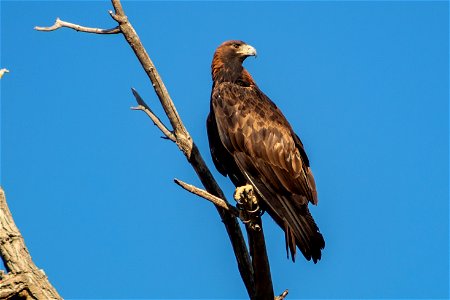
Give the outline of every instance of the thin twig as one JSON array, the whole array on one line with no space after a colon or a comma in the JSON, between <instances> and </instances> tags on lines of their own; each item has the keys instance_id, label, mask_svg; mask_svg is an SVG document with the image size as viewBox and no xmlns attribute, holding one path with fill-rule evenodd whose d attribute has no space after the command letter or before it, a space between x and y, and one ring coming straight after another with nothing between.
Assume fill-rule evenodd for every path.
<instances>
[{"instance_id":1,"label":"thin twig","mask_svg":"<svg viewBox=\"0 0 450 300\"><path fill-rule=\"evenodd\" d=\"M158 127L161 131L167 138L168 139L176 143L176 139L174 135L162 122L153 112L150 108L144 101L137 91L133 88L132 89L133 95L134 95L138 104L139 105L135 107L131 107L132 110L139 110L143 111L150 117L154 124L154 125Z\"/></svg>"},{"instance_id":2,"label":"thin twig","mask_svg":"<svg viewBox=\"0 0 450 300\"><path fill-rule=\"evenodd\" d=\"M275 300L281 300L285 299L288 294L288 289L287 289L280 295L275 297Z\"/></svg>"},{"instance_id":3,"label":"thin twig","mask_svg":"<svg viewBox=\"0 0 450 300\"><path fill-rule=\"evenodd\" d=\"M218 206L228 211L232 214L237 217L239 217L239 213L238 209L231 205L227 202L222 199L211 194L204 190L194 186L186 183L180 180L175 178L173 181L184 189L209 201Z\"/></svg>"},{"instance_id":4,"label":"thin twig","mask_svg":"<svg viewBox=\"0 0 450 300\"><path fill-rule=\"evenodd\" d=\"M1 68L3 69L0 69L0 80L2 78L5 73L9 73L9 70L5 68Z\"/></svg>"},{"instance_id":5,"label":"thin twig","mask_svg":"<svg viewBox=\"0 0 450 300\"><path fill-rule=\"evenodd\" d=\"M53 26L47 27L43 27L37 26L33 29L40 31L53 31L63 27L69 28L77 31L82 32L98 34L117 34L121 32L119 26L109 29L104 29L87 27L72 23L60 20L58 17L55 22Z\"/></svg>"}]
</instances>

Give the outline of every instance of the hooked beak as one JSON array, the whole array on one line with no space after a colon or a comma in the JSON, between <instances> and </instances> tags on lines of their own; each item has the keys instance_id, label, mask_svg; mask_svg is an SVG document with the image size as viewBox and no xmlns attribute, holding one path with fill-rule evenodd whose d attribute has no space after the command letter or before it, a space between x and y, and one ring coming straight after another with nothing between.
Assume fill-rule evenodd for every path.
<instances>
[{"instance_id":1,"label":"hooked beak","mask_svg":"<svg viewBox=\"0 0 450 300\"><path fill-rule=\"evenodd\" d=\"M257 52L255 48L249 45L242 45L237 53L242 55L246 57L249 56L257 56Z\"/></svg>"}]
</instances>

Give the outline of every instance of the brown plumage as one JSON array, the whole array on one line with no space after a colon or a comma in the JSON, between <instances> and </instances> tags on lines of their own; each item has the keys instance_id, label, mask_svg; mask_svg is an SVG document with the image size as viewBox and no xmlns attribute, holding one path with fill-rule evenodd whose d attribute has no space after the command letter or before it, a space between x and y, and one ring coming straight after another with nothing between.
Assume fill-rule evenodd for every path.
<instances>
[{"instance_id":1,"label":"brown plumage","mask_svg":"<svg viewBox=\"0 0 450 300\"><path fill-rule=\"evenodd\" d=\"M241 41L227 41L218 47L214 54L212 65L213 86L211 96L210 113L206 122L211 153L214 164L221 174L230 178L236 187L252 184L262 201L262 206L285 232L287 250L295 262L296 245L308 261L312 258L315 263L321 258L321 250L326 244L308 209L308 201L316 205L318 201L315 183L303 145L280 110L258 87L248 72L241 66L246 57L256 55L255 49Z\"/></svg>"}]
</instances>

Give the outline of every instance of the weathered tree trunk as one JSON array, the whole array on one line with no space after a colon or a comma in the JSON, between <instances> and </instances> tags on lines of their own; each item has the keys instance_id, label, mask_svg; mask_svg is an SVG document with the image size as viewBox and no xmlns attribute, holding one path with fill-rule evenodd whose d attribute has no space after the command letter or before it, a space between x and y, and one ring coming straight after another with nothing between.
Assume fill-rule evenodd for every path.
<instances>
[{"instance_id":1,"label":"weathered tree trunk","mask_svg":"<svg viewBox=\"0 0 450 300\"><path fill-rule=\"evenodd\" d=\"M10 211L7 205L5 194L0 186L0 254L5 266L7 270L7 274L0 274L0 299L62 299L56 290L50 283L47 277L42 269L38 269L32 260L30 255L25 245L24 240L14 221Z\"/></svg>"}]
</instances>

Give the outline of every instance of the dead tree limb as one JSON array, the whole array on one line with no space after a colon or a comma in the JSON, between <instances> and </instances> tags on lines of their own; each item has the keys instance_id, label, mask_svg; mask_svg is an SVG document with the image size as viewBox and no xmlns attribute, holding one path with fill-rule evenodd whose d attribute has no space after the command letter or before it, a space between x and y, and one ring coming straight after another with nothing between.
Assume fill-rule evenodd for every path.
<instances>
[{"instance_id":1,"label":"dead tree limb","mask_svg":"<svg viewBox=\"0 0 450 300\"><path fill-rule=\"evenodd\" d=\"M207 192L221 200L226 207L234 207L230 205L205 163L198 149L184 125L164 84L158 72L140 40L136 32L126 16L119 0L111 0L114 10L109 12L111 16L118 24L114 29L105 30L85 27L59 20L51 27L36 27L37 30L50 31L63 27L71 28L78 31L101 34L122 33L124 37L134 52L148 77L171 125L172 130L168 129L163 123L152 111L135 90L133 90L138 106L131 109L141 110L147 114L164 135L168 139L174 142L185 156L199 177ZM242 232L237 221L236 214L216 203L217 210L225 226L235 254L239 270L250 299L274 299L269 265L266 252L264 237L262 230L251 230L247 225L247 233L249 234L250 244L253 261L250 257ZM261 226L259 218L259 226Z\"/></svg>"},{"instance_id":2,"label":"dead tree limb","mask_svg":"<svg viewBox=\"0 0 450 300\"><path fill-rule=\"evenodd\" d=\"M24 240L13 219L10 211L7 205L5 194L0 186L0 254L8 273L6 274L0 274L0 299L62 299L54 287L50 283L43 270L37 268L32 259L25 245Z\"/></svg>"},{"instance_id":3,"label":"dead tree limb","mask_svg":"<svg viewBox=\"0 0 450 300\"><path fill-rule=\"evenodd\" d=\"M126 16L119 0L111 0L115 13L110 12L111 17L118 22L120 30L137 57L143 68L149 78L157 96L166 114L173 129L173 133L175 137L175 142L194 169L202 183L208 192L226 201L226 198L205 163L198 149L184 125L167 90L155 66L147 53L136 32ZM240 273L250 298L254 299L255 291L254 274L246 244L243 235L236 218L220 207L216 207L225 226L235 254Z\"/></svg>"},{"instance_id":4,"label":"dead tree limb","mask_svg":"<svg viewBox=\"0 0 450 300\"><path fill-rule=\"evenodd\" d=\"M186 183L180 180L175 178L174 181L177 184L187 191L205 199L211 202L215 205L224 209L228 211L228 212L236 217L239 217L239 211L235 207L231 205L227 202L222 199L211 194L206 191L189 184Z\"/></svg>"},{"instance_id":5,"label":"dead tree limb","mask_svg":"<svg viewBox=\"0 0 450 300\"><path fill-rule=\"evenodd\" d=\"M121 32L118 26L114 28L108 29L104 29L87 27L72 23L60 20L58 17L55 21L54 25L53 25L49 27L41 27L37 26L33 29L40 31L53 31L63 27L74 29L74 30L87 33L104 34L117 34Z\"/></svg>"},{"instance_id":6,"label":"dead tree limb","mask_svg":"<svg viewBox=\"0 0 450 300\"><path fill-rule=\"evenodd\" d=\"M137 91L133 88L132 87L132 92L135 97L138 104L139 105L135 107L131 107L132 110L140 110L146 113L153 122L155 126L157 126L160 130L165 136L165 137L173 142L176 142L176 138L172 131L170 131L154 113L144 101Z\"/></svg>"},{"instance_id":7,"label":"dead tree limb","mask_svg":"<svg viewBox=\"0 0 450 300\"><path fill-rule=\"evenodd\" d=\"M181 122L181 125L167 115L171 123L175 123L182 133L177 134L175 130L170 131L151 110L136 90L132 89L134 95L138 104L138 106L131 109L144 111L167 138L176 143L194 169L208 193L222 200L223 204L229 207L232 207L227 200L205 163L197 147L190 136L187 130ZM235 215L228 212L228 210L220 206L215 205L225 226L232 245L237 262L239 271L247 290L248 294L251 299L256 299L256 284L254 278L254 272L252 262L241 230ZM175 110L175 107L171 99L164 99L160 101L165 110L170 108L164 106L167 100ZM177 110L169 115L179 118ZM157 75L157 79L161 81L160 85L165 86L154 68Z\"/></svg>"},{"instance_id":8,"label":"dead tree limb","mask_svg":"<svg viewBox=\"0 0 450 300\"><path fill-rule=\"evenodd\" d=\"M239 218L245 223L250 247L250 254L252 258L252 264L254 272L255 290L255 299L272 299L281 300L285 298L288 293L286 289L280 296L275 297L273 292L270 267L267 254L265 240L260 217L261 211L256 197L253 193L253 186L245 186L236 189L235 198L241 208L242 209L238 209L228 203L204 190L198 188L194 186L177 179L173 179L176 183L186 190L213 203L217 206L224 208L230 213ZM248 191L248 187L250 187L250 194Z\"/></svg>"}]
</instances>

